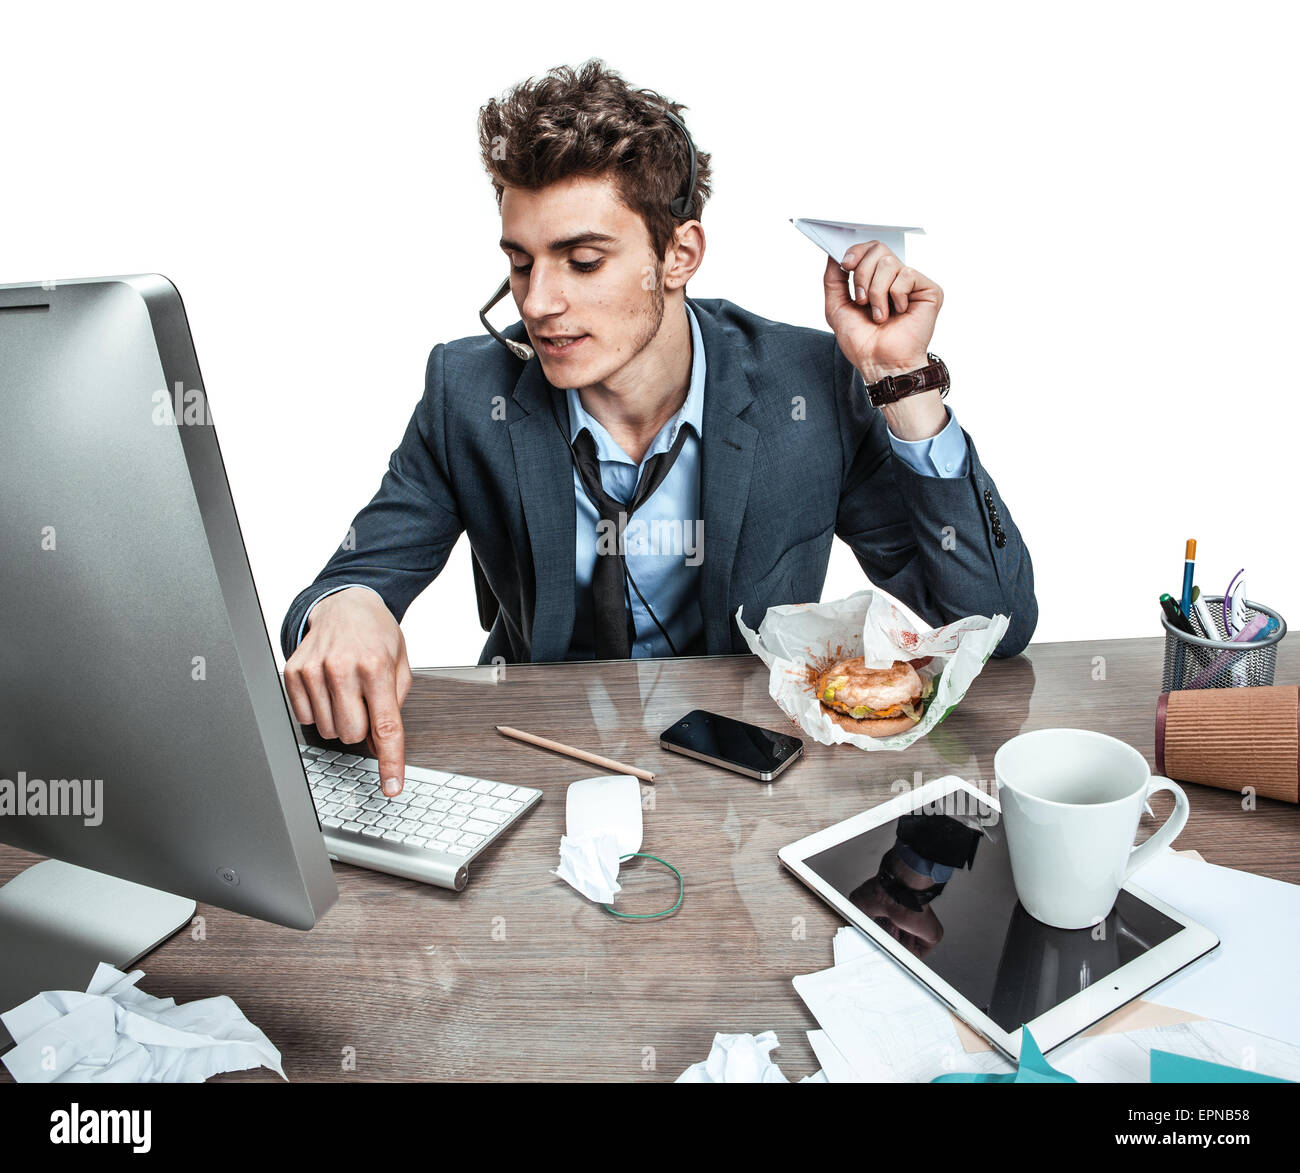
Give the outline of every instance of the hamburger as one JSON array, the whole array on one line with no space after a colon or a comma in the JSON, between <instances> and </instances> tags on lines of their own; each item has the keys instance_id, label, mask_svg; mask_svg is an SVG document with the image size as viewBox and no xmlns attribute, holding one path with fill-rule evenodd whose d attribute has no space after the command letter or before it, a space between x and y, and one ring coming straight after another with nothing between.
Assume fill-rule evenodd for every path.
<instances>
[{"instance_id":1,"label":"hamburger","mask_svg":"<svg viewBox=\"0 0 1300 1173\"><path fill-rule=\"evenodd\" d=\"M923 680L909 662L900 660L885 669L867 669L862 656L837 661L816 677L816 694L823 708L834 721L847 731L874 737L883 737L907 731L920 722L925 703L933 693L933 680Z\"/></svg>"}]
</instances>

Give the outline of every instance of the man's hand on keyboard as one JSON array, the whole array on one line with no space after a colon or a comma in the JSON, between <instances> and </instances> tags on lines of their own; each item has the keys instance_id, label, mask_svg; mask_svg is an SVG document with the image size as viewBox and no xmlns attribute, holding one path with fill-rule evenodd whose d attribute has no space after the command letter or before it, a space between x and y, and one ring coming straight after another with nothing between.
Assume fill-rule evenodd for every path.
<instances>
[{"instance_id":1,"label":"man's hand on keyboard","mask_svg":"<svg viewBox=\"0 0 1300 1173\"><path fill-rule=\"evenodd\" d=\"M285 666L285 687L299 723L316 726L323 738L336 738L351 745L365 741L378 762L384 793L390 796L400 793L405 779L404 736L400 710L413 681L404 639L396 620L376 593L362 588L347 588L323 599L312 609L306 635Z\"/></svg>"}]
</instances>

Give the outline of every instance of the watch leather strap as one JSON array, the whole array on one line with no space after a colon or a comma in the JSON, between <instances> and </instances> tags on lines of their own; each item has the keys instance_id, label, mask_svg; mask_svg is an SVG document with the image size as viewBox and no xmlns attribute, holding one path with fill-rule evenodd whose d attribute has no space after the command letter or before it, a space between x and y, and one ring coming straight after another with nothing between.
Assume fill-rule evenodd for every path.
<instances>
[{"instance_id":1,"label":"watch leather strap","mask_svg":"<svg viewBox=\"0 0 1300 1173\"><path fill-rule=\"evenodd\" d=\"M871 404L878 408L916 394L933 389L939 389L941 398L945 397L950 387L950 376L945 363L935 354L927 353L928 364L913 371L887 377L877 382L865 385Z\"/></svg>"}]
</instances>

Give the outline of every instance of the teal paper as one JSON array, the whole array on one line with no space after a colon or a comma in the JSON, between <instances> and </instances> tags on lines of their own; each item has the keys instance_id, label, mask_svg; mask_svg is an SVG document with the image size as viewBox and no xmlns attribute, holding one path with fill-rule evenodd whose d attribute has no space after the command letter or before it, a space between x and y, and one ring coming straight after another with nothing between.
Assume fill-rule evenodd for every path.
<instances>
[{"instance_id":1,"label":"teal paper","mask_svg":"<svg viewBox=\"0 0 1300 1173\"><path fill-rule=\"evenodd\" d=\"M1074 1083L1078 1081L1051 1067L1046 1061L1027 1027L1022 1027L1022 1037L1019 1067L1015 1073L998 1074L992 1073L954 1073L936 1077L932 1082L971 1083Z\"/></svg>"},{"instance_id":2,"label":"teal paper","mask_svg":"<svg viewBox=\"0 0 1300 1173\"><path fill-rule=\"evenodd\" d=\"M1150 1077L1152 1083L1286 1083L1291 1081L1190 1057L1153 1049L1150 1053Z\"/></svg>"}]
</instances>

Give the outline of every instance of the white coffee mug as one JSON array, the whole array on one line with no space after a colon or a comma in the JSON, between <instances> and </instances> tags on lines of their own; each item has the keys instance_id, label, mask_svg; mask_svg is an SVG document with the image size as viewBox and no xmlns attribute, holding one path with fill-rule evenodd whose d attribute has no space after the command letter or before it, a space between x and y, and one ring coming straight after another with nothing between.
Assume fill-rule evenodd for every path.
<instances>
[{"instance_id":1,"label":"white coffee mug","mask_svg":"<svg viewBox=\"0 0 1300 1173\"><path fill-rule=\"evenodd\" d=\"M1058 928L1075 929L1097 925L1109 915L1121 887L1133 873L1164 849L1185 827L1189 810L1186 795L1174 781L1151 774L1143 756L1124 742L1094 731L1061 728L1033 731L1008 740L995 754L994 768L1016 892L1026 911L1039 921ZM1141 846L1132 844L1148 795L1168 789L1176 799L1172 814Z\"/></svg>"}]
</instances>

